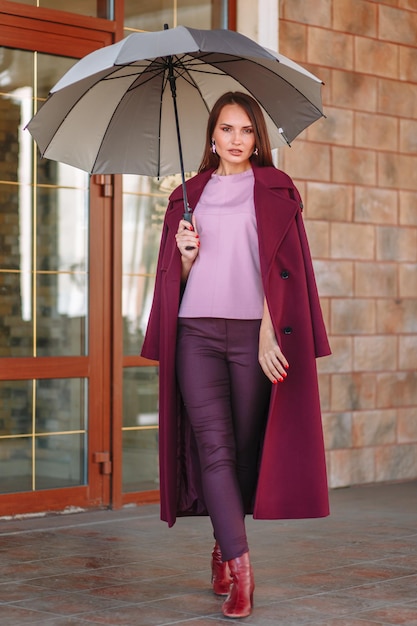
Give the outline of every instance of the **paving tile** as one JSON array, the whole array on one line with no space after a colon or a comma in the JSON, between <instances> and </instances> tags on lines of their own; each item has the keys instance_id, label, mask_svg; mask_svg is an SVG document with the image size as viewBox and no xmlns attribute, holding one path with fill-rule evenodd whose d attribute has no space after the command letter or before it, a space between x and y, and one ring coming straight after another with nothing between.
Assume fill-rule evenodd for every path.
<instances>
[{"instance_id":1,"label":"paving tile","mask_svg":"<svg viewBox=\"0 0 417 626\"><path fill-rule=\"evenodd\" d=\"M112 511L96 511L64 516L56 515L30 519L0 521L0 626L90 626L94 624L145 626L207 626L231 624L221 613L222 599L214 596L210 588L210 556L212 545L212 532L208 518L183 518L171 529L158 520L158 506L152 505ZM412 482L334 490L330 492L332 516L316 520L255 521L248 517L247 524L256 584L254 610L251 616L238 622L252 626L397 626L417 626L417 511L416 502L417 484Z\"/></svg>"}]
</instances>

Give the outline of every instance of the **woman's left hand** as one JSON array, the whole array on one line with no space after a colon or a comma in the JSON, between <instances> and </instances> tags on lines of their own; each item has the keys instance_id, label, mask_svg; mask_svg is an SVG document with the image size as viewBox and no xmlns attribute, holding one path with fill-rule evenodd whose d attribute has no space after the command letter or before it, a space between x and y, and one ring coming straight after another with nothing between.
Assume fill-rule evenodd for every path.
<instances>
[{"instance_id":1,"label":"woman's left hand","mask_svg":"<svg viewBox=\"0 0 417 626\"><path fill-rule=\"evenodd\" d=\"M289 364L280 347L276 338L269 311L267 304L265 299L264 306L264 313L261 324L259 338L259 362L263 371L272 383L283 382L287 376L287 372Z\"/></svg>"}]
</instances>

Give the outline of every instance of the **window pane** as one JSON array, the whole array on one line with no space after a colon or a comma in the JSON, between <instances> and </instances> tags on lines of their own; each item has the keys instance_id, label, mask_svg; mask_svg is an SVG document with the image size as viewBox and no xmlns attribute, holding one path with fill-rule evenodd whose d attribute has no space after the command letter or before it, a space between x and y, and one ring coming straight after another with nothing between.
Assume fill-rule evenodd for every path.
<instances>
[{"instance_id":1,"label":"window pane","mask_svg":"<svg viewBox=\"0 0 417 626\"><path fill-rule=\"evenodd\" d=\"M125 18L124 22L125 28L139 30L158 31L163 29L166 22L172 28L174 25L174 0L142 0L140 3L136 0L125 0Z\"/></svg>"},{"instance_id":2,"label":"window pane","mask_svg":"<svg viewBox=\"0 0 417 626\"><path fill-rule=\"evenodd\" d=\"M158 471L158 456L157 452L158 442L158 433L157 429L151 429L140 431L127 431L123 433L123 481L122 488L124 493L154 490L159 488Z\"/></svg>"},{"instance_id":3,"label":"window pane","mask_svg":"<svg viewBox=\"0 0 417 626\"><path fill-rule=\"evenodd\" d=\"M6 272L0 271L0 357L27 357L33 355L33 336L34 332L32 314L32 278L30 272Z\"/></svg>"},{"instance_id":4,"label":"window pane","mask_svg":"<svg viewBox=\"0 0 417 626\"><path fill-rule=\"evenodd\" d=\"M32 443L30 438L11 439L0 439L0 474L1 478L0 485L0 493L4 494L10 493L30 491L32 488Z\"/></svg>"},{"instance_id":5,"label":"window pane","mask_svg":"<svg viewBox=\"0 0 417 626\"><path fill-rule=\"evenodd\" d=\"M139 367L124 369L123 395L123 492L131 492L158 489L158 432L157 428L158 418L158 368L154 367Z\"/></svg>"},{"instance_id":6,"label":"window pane","mask_svg":"<svg viewBox=\"0 0 417 626\"><path fill-rule=\"evenodd\" d=\"M163 29L166 22L170 28L180 25L203 29L220 28L225 28L224 15L227 11L227 0L176 0L143 0L139 2L135 0L125 0L125 28L135 30L158 31Z\"/></svg>"},{"instance_id":7,"label":"window pane","mask_svg":"<svg viewBox=\"0 0 417 626\"><path fill-rule=\"evenodd\" d=\"M87 484L87 410L86 406L87 390L87 381L83 379L36 380L34 389L32 381L0 381L0 493L9 493L40 489L47 489Z\"/></svg>"},{"instance_id":8,"label":"window pane","mask_svg":"<svg viewBox=\"0 0 417 626\"><path fill-rule=\"evenodd\" d=\"M113 0L67 0L64 4L63 0L10 0L23 4L43 8L59 10L77 14L110 19L113 19Z\"/></svg>"},{"instance_id":9,"label":"window pane","mask_svg":"<svg viewBox=\"0 0 417 626\"><path fill-rule=\"evenodd\" d=\"M154 283L154 276L163 221L167 202L167 195L165 189L161 188L162 182L144 177L125 176L123 186L124 190L123 203L123 268L122 291L122 310L124 325L124 354L138 354L141 348L143 338L146 327L153 295Z\"/></svg>"},{"instance_id":10,"label":"window pane","mask_svg":"<svg viewBox=\"0 0 417 626\"><path fill-rule=\"evenodd\" d=\"M86 383L84 379L46 379L36 381L36 434L46 433L86 430Z\"/></svg>"},{"instance_id":11,"label":"window pane","mask_svg":"<svg viewBox=\"0 0 417 626\"><path fill-rule=\"evenodd\" d=\"M5 381L0 383L0 438L13 436L30 434L32 430L32 412L33 390L33 381ZM0 471L0 476L4 475Z\"/></svg>"},{"instance_id":12,"label":"window pane","mask_svg":"<svg viewBox=\"0 0 417 626\"><path fill-rule=\"evenodd\" d=\"M35 456L35 489L50 489L81 485L86 484L86 480L85 457L86 457L85 436L81 434L70 434L66 435L46 436L36 437Z\"/></svg>"},{"instance_id":13,"label":"window pane","mask_svg":"<svg viewBox=\"0 0 417 626\"><path fill-rule=\"evenodd\" d=\"M37 98L44 99L47 97L50 90L58 81L78 60L66 57L60 57L41 53L37 53Z\"/></svg>"}]
</instances>

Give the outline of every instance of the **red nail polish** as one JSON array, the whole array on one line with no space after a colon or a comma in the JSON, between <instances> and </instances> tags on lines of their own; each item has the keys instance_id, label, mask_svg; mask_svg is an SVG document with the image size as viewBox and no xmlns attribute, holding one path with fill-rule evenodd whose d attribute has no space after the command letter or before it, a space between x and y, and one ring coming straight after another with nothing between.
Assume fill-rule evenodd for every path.
<instances>
[{"instance_id":1,"label":"red nail polish","mask_svg":"<svg viewBox=\"0 0 417 626\"><path fill-rule=\"evenodd\" d=\"M278 380L280 381L278 382L283 382L284 379L281 375Z\"/></svg>"},{"instance_id":2,"label":"red nail polish","mask_svg":"<svg viewBox=\"0 0 417 626\"><path fill-rule=\"evenodd\" d=\"M277 384L277 380L273 379L275 380L272 381L274 385Z\"/></svg>"},{"instance_id":3,"label":"red nail polish","mask_svg":"<svg viewBox=\"0 0 417 626\"><path fill-rule=\"evenodd\" d=\"M285 368L288 369L289 367L288 363L286 366L285 364Z\"/></svg>"}]
</instances>

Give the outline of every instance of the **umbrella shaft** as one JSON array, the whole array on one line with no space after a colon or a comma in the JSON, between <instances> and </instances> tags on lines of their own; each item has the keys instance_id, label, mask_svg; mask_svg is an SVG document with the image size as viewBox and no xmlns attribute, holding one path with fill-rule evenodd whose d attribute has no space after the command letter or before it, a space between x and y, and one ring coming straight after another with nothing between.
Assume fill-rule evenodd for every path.
<instances>
[{"instance_id":1,"label":"umbrella shaft","mask_svg":"<svg viewBox=\"0 0 417 626\"><path fill-rule=\"evenodd\" d=\"M184 206L186 214L191 214L191 208L189 207L186 188L185 181L182 147L179 123L176 95L176 79L174 73L172 60L172 56L168 56L168 78L170 86L173 102L177 137L179 154L180 165L181 175L183 194Z\"/></svg>"}]
</instances>

